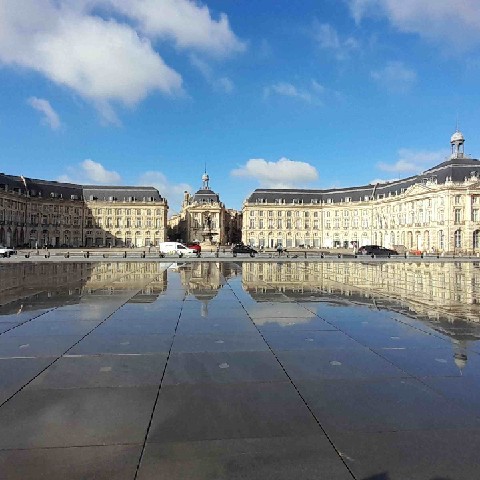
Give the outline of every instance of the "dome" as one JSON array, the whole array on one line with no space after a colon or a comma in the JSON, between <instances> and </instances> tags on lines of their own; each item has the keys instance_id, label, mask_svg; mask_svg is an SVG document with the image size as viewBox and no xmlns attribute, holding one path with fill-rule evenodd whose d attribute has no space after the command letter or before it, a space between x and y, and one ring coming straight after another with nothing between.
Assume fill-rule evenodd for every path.
<instances>
[{"instance_id":1,"label":"dome","mask_svg":"<svg viewBox=\"0 0 480 480\"><path fill-rule=\"evenodd\" d=\"M459 131L457 130L451 137L451 143L459 142L459 141L463 142L465 140L463 134Z\"/></svg>"}]
</instances>

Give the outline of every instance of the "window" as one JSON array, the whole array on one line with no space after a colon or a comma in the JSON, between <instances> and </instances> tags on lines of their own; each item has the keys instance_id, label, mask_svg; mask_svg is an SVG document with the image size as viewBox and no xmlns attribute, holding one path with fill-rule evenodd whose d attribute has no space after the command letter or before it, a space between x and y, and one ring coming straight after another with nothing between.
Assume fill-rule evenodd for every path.
<instances>
[{"instance_id":1,"label":"window","mask_svg":"<svg viewBox=\"0 0 480 480\"><path fill-rule=\"evenodd\" d=\"M480 222L480 217L479 212L480 210L478 208L474 208L472 211L472 221L477 223Z\"/></svg>"},{"instance_id":2,"label":"window","mask_svg":"<svg viewBox=\"0 0 480 480\"><path fill-rule=\"evenodd\" d=\"M473 248L477 248L476 249L480 248L480 230L477 230L473 232Z\"/></svg>"},{"instance_id":3,"label":"window","mask_svg":"<svg viewBox=\"0 0 480 480\"><path fill-rule=\"evenodd\" d=\"M459 195L455 195L454 198L454 203L457 205L461 203L461 196Z\"/></svg>"},{"instance_id":4,"label":"window","mask_svg":"<svg viewBox=\"0 0 480 480\"><path fill-rule=\"evenodd\" d=\"M461 209L455 209L454 212L454 222L456 223L460 223L461 221Z\"/></svg>"},{"instance_id":5,"label":"window","mask_svg":"<svg viewBox=\"0 0 480 480\"><path fill-rule=\"evenodd\" d=\"M461 232L460 230L456 230L454 234L454 242L455 248L461 248L462 244L461 246L462 241L461 236Z\"/></svg>"}]
</instances>

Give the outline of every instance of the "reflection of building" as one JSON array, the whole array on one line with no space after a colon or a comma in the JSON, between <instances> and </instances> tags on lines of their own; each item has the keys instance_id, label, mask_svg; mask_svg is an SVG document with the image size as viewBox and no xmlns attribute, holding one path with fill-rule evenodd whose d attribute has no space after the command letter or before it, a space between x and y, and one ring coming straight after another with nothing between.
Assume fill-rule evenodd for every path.
<instances>
[{"instance_id":1,"label":"reflection of building","mask_svg":"<svg viewBox=\"0 0 480 480\"><path fill-rule=\"evenodd\" d=\"M150 303L156 300L159 295L167 290L167 273L164 265L160 263L150 263L146 262L78 263L19 263L4 265L0 272L0 323L1 315L53 308L79 303L83 295L92 293L106 295L125 290L139 289L138 293L128 303ZM146 278L152 279L145 287Z\"/></svg>"},{"instance_id":2,"label":"reflection of building","mask_svg":"<svg viewBox=\"0 0 480 480\"><path fill-rule=\"evenodd\" d=\"M206 244L220 244L233 243L239 241L241 234L241 215L234 210L226 209L224 204L219 200L219 195L212 190L209 185L209 175L205 172L202 177L202 188L197 191L193 196L185 192L180 214L174 215L169 221L169 225L171 229L173 237L186 242L192 242L196 241Z\"/></svg>"},{"instance_id":3,"label":"reflection of building","mask_svg":"<svg viewBox=\"0 0 480 480\"><path fill-rule=\"evenodd\" d=\"M236 274L231 265L224 263L198 262L185 265L179 269L181 282L187 292L192 295L198 300L202 302L201 312L202 316L208 316L208 303L215 298L227 279Z\"/></svg>"},{"instance_id":4,"label":"reflection of building","mask_svg":"<svg viewBox=\"0 0 480 480\"><path fill-rule=\"evenodd\" d=\"M448 160L418 175L384 184L324 190L274 189L256 189L244 203L242 235L244 242L259 246L273 247L278 244L288 247L302 246L319 247L350 247L356 245L377 244L389 247L400 245L426 251L432 250L453 252L470 251L480 252L480 161L465 157L463 135L458 131L451 137L452 155Z\"/></svg>"},{"instance_id":5,"label":"reflection of building","mask_svg":"<svg viewBox=\"0 0 480 480\"><path fill-rule=\"evenodd\" d=\"M256 263L244 262L242 266L242 278L244 289L260 300L263 295L267 298L275 291L280 291L301 301L326 299L330 296L360 303L372 303L370 299L375 298L377 306L385 304L391 307L394 301L397 309L401 306L432 319L446 318L455 319L468 319L479 323L480 316L480 262L426 263L406 263L402 262L382 263L315 262L309 263Z\"/></svg>"},{"instance_id":6,"label":"reflection of building","mask_svg":"<svg viewBox=\"0 0 480 480\"><path fill-rule=\"evenodd\" d=\"M27 245L31 248L47 245L54 246L148 246L165 240L166 234L167 203L154 187L125 187L85 186L0 174L0 243L9 246L20 246Z\"/></svg>"}]
</instances>

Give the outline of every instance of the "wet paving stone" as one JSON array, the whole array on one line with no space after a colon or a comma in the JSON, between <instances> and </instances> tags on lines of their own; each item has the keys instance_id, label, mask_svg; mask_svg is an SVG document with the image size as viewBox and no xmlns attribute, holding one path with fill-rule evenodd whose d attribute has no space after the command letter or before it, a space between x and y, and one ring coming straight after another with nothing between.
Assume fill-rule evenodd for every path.
<instances>
[{"instance_id":1,"label":"wet paving stone","mask_svg":"<svg viewBox=\"0 0 480 480\"><path fill-rule=\"evenodd\" d=\"M133 334L125 335L115 335L117 334L108 335L100 334L95 330L83 339L68 352L73 355L116 354L140 354L163 353L168 353L171 347L173 339L173 334L151 334L137 335Z\"/></svg>"},{"instance_id":2,"label":"wet paving stone","mask_svg":"<svg viewBox=\"0 0 480 480\"><path fill-rule=\"evenodd\" d=\"M41 479L56 480L83 480L87 479L104 480L132 480L135 475L136 468L142 445L114 445L85 447L49 448L18 450L6 450L0 451L0 470L5 478L11 480L37 480Z\"/></svg>"},{"instance_id":3,"label":"wet paving stone","mask_svg":"<svg viewBox=\"0 0 480 480\"><path fill-rule=\"evenodd\" d=\"M303 380L347 379L390 378L406 377L411 376L367 348L346 349L342 348L325 348L314 350L293 350L289 351L277 350L276 354L279 360L294 383Z\"/></svg>"},{"instance_id":4,"label":"wet paving stone","mask_svg":"<svg viewBox=\"0 0 480 480\"><path fill-rule=\"evenodd\" d=\"M318 433L319 427L291 384L275 382L271 383L217 384L180 385L162 387L154 415L148 441L156 443L183 441L282 436L300 436Z\"/></svg>"},{"instance_id":5,"label":"wet paving stone","mask_svg":"<svg viewBox=\"0 0 480 480\"><path fill-rule=\"evenodd\" d=\"M56 357L44 357L40 358L0 358L0 404L12 395L27 384L56 359Z\"/></svg>"},{"instance_id":6,"label":"wet paving stone","mask_svg":"<svg viewBox=\"0 0 480 480\"><path fill-rule=\"evenodd\" d=\"M401 278L416 280L393 299L378 286L370 288L377 275L394 274L402 265L332 265L328 263L183 262L172 259L165 263L127 262L81 265L76 279L57 279L47 264L38 269L42 290L0 290L0 415L0 479L134 479L139 464L137 479L200 480L252 479L401 480L477 479L480 437L480 326L461 318L479 318L480 310L476 303L459 303L437 282L434 289L409 302L422 287L418 265ZM369 272L371 281L356 275L361 268ZM435 269L427 268L429 286ZM466 270L461 285L470 285ZM445 280L446 262L439 273ZM397 285L390 276L386 286Z\"/></svg>"},{"instance_id":7,"label":"wet paving stone","mask_svg":"<svg viewBox=\"0 0 480 480\"><path fill-rule=\"evenodd\" d=\"M382 431L452 429L480 429L480 420L460 406L453 403L417 380L406 378L371 380L334 380L311 382L298 382L297 386L300 392L326 432L330 433L335 430Z\"/></svg>"},{"instance_id":8,"label":"wet paving stone","mask_svg":"<svg viewBox=\"0 0 480 480\"><path fill-rule=\"evenodd\" d=\"M4 335L0 336L0 358L15 357L43 357L60 356L68 350L83 337L83 333L78 335L56 335L45 336L41 335L37 336L8 336Z\"/></svg>"},{"instance_id":9,"label":"wet paving stone","mask_svg":"<svg viewBox=\"0 0 480 480\"><path fill-rule=\"evenodd\" d=\"M405 431L391 432L334 432L331 437L335 446L339 451L356 478L366 480L471 480L478 477L478 446L480 442L480 430L470 430L466 432L460 429L448 430Z\"/></svg>"},{"instance_id":10,"label":"wet paving stone","mask_svg":"<svg viewBox=\"0 0 480 480\"><path fill-rule=\"evenodd\" d=\"M455 345L444 348L409 348L387 349L375 349L381 356L387 359L400 368L412 375L417 377L460 376L473 376L480 377L480 355L474 352L467 355L465 353L456 351Z\"/></svg>"},{"instance_id":11,"label":"wet paving stone","mask_svg":"<svg viewBox=\"0 0 480 480\"><path fill-rule=\"evenodd\" d=\"M0 408L0 449L21 449L76 446L139 443L143 442L157 392L156 387L137 387L133 388L85 388L63 389L24 389Z\"/></svg>"},{"instance_id":12,"label":"wet paving stone","mask_svg":"<svg viewBox=\"0 0 480 480\"><path fill-rule=\"evenodd\" d=\"M317 480L325 477L331 480L351 480L351 475L325 436L320 434L298 437L279 437L211 440L207 441L166 443L159 444L147 443L138 476L138 480L184 480L221 480L226 479L239 480L243 479L256 480L290 480L300 475L303 480Z\"/></svg>"},{"instance_id":13,"label":"wet paving stone","mask_svg":"<svg viewBox=\"0 0 480 480\"><path fill-rule=\"evenodd\" d=\"M170 357L163 384L165 385L178 384L221 383L266 382L282 382L289 381L278 362L270 351L256 352L220 352L198 353L174 353Z\"/></svg>"},{"instance_id":14,"label":"wet paving stone","mask_svg":"<svg viewBox=\"0 0 480 480\"><path fill-rule=\"evenodd\" d=\"M159 385L164 371L167 359L167 354L161 354L141 355L133 354L125 355L105 355L81 356L73 355L65 356L59 359L45 371L29 384L29 389L80 388L109 387L129 387L150 385L155 386Z\"/></svg>"},{"instance_id":15,"label":"wet paving stone","mask_svg":"<svg viewBox=\"0 0 480 480\"><path fill-rule=\"evenodd\" d=\"M220 333L215 335L208 334L188 335L176 334L172 350L173 353L190 353L213 352L245 352L268 351L269 349L267 344L257 332L253 333L237 334L224 334Z\"/></svg>"}]
</instances>

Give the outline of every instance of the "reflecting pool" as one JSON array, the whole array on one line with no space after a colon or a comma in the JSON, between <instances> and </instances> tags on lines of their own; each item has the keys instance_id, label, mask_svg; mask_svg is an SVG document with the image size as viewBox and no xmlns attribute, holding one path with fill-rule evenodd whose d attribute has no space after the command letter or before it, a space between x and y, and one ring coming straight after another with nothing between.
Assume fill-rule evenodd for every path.
<instances>
[{"instance_id":1,"label":"reflecting pool","mask_svg":"<svg viewBox=\"0 0 480 480\"><path fill-rule=\"evenodd\" d=\"M311 262L245 263L225 262L165 263L106 263L10 264L0 267L0 470L10 479L64 478L147 479L290 479L295 476L305 479L469 479L477 477L477 447L480 436L480 266L476 263L359 263Z\"/></svg>"}]
</instances>

